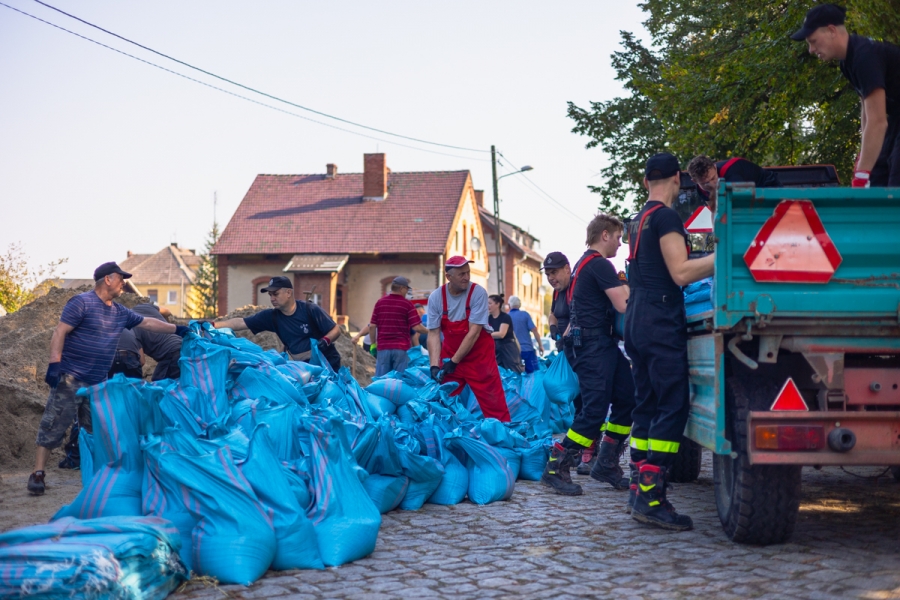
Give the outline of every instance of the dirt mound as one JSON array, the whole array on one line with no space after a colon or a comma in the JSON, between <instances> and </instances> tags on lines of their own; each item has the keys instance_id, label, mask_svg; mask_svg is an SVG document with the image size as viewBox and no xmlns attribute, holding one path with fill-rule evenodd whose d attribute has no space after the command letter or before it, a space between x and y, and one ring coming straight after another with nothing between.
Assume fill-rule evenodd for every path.
<instances>
[{"instance_id":1,"label":"dirt mound","mask_svg":"<svg viewBox=\"0 0 900 600\"><path fill-rule=\"evenodd\" d=\"M342 360L342 365L347 367L361 386L365 387L370 384L375 372L375 358L365 351L358 345L354 346L350 341L351 337L342 327L342 335L336 340L335 344ZM274 349L279 352L283 351L283 346L277 336L271 332L265 332L255 335L248 331L236 332L236 335L251 340L266 350ZM267 307L248 305L239 308L225 316L217 319L219 321L235 318L242 318L252 316Z\"/></svg>"},{"instance_id":2,"label":"dirt mound","mask_svg":"<svg viewBox=\"0 0 900 600\"><path fill-rule=\"evenodd\" d=\"M48 293L13 313L0 318L0 469L30 467L34 459L34 443L38 425L47 399L48 389L43 380L48 365L50 341L63 309L68 300L76 294L92 290L91 285L73 289L52 288ZM149 299L131 294L125 294L116 301L130 308Z\"/></svg>"}]
</instances>

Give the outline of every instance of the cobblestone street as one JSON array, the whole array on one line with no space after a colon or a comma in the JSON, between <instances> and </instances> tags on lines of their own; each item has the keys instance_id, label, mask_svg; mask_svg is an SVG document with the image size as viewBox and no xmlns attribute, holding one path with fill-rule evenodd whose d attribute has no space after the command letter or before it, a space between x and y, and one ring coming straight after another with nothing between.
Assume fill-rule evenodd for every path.
<instances>
[{"instance_id":1,"label":"cobblestone street","mask_svg":"<svg viewBox=\"0 0 900 600\"><path fill-rule=\"evenodd\" d=\"M835 468L804 469L802 511L791 543L766 547L740 546L725 539L715 510L710 453L706 452L699 483L677 485L670 497L678 510L694 518L695 530L684 533L671 533L640 525L623 512L625 496L586 477L574 476L585 488L585 496L574 498L555 496L537 482L518 482L512 500L481 507L466 503L449 507L427 504L418 512L394 511L385 515L376 550L370 557L345 566L318 571L272 572L249 588L225 585L218 589L192 584L171 599L253 598L527 598L576 597L659 598L900 598L900 486L890 475L874 480L884 469L850 468L858 477Z\"/></svg>"}]
</instances>

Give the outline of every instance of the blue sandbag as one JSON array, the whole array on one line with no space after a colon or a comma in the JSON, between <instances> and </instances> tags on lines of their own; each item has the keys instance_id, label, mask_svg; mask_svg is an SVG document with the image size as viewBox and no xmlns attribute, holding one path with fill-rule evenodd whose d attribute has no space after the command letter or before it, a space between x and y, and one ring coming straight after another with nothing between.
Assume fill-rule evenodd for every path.
<instances>
[{"instance_id":1,"label":"blue sandbag","mask_svg":"<svg viewBox=\"0 0 900 600\"><path fill-rule=\"evenodd\" d=\"M495 418L489 418L480 422L477 427L477 432L484 440L488 444L495 447L501 447L509 449L528 446L528 442L518 433L512 430Z\"/></svg>"},{"instance_id":2,"label":"blue sandbag","mask_svg":"<svg viewBox=\"0 0 900 600\"><path fill-rule=\"evenodd\" d=\"M310 473L313 486L313 504L308 514L315 529L321 557L326 566L337 566L365 557L374 551L381 522L381 515L365 490L353 467L351 454L340 438L340 427L336 420L326 421L321 419L305 418L300 421L301 442L308 451Z\"/></svg>"},{"instance_id":3,"label":"blue sandbag","mask_svg":"<svg viewBox=\"0 0 900 600\"><path fill-rule=\"evenodd\" d=\"M374 380L365 390L387 399L398 407L408 402L417 398L417 394L416 389L399 379L386 379Z\"/></svg>"},{"instance_id":4,"label":"blue sandbag","mask_svg":"<svg viewBox=\"0 0 900 600\"><path fill-rule=\"evenodd\" d=\"M82 486L84 487L88 485L95 472L93 457L94 438L92 434L87 432L84 428L80 428L78 441L80 458L80 465Z\"/></svg>"},{"instance_id":5,"label":"blue sandbag","mask_svg":"<svg viewBox=\"0 0 900 600\"><path fill-rule=\"evenodd\" d=\"M522 460L521 453L516 449L499 446L493 446L491 447L504 458L509 469L514 479L519 479L521 470Z\"/></svg>"},{"instance_id":6,"label":"blue sandbag","mask_svg":"<svg viewBox=\"0 0 900 600\"><path fill-rule=\"evenodd\" d=\"M188 355L185 342L182 349L182 355L179 361L181 371L180 384L184 387L192 387L198 389L203 400L192 406L192 410L206 422L211 423L226 415L229 405L229 401L226 382L229 362L229 353L226 348L211 346L204 348L197 346L193 348L198 352L206 350L204 354Z\"/></svg>"},{"instance_id":7,"label":"blue sandbag","mask_svg":"<svg viewBox=\"0 0 900 600\"><path fill-rule=\"evenodd\" d=\"M92 600L111 598L134 600L162 600L187 579L187 572L178 559L179 538L176 530L166 521L152 517L109 517L87 520L65 518L50 524L19 529L0 534L0 598L80 598Z\"/></svg>"},{"instance_id":8,"label":"blue sandbag","mask_svg":"<svg viewBox=\"0 0 900 600\"><path fill-rule=\"evenodd\" d=\"M294 402L302 406L307 404L307 399L303 392L294 387L284 374L275 369L251 367L244 369L235 381L231 393L232 399L251 399L266 398L278 404L283 404Z\"/></svg>"},{"instance_id":9,"label":"blue sandbag","mask_svg":"<svg viewBox=\"0 0 900 600\"><path fill-rule=\"evenodd\" d=\"M539 481L542 475L549 456L549 446L552 442L552 438L546 438L532 441L528 448L517 448L516 451L521 455L521 468L519 474L519 478L524 480Z\"/></svg>"},{"instance_id":10,"label":"blue sandbag","mask_svg":"<svg viewBox=\"0 0 900 600\"><path fill-rule=\"evenodd\" d=\"M368 392L365 396L369 408L372 413L374 418L377 419L385 415L390 415L395 413L397 409L397 405L387 399L372 392Z\"/></svg>"},{"instance_id":11,"label":"blue sandbag","mask_svg":"<svg viewBox=\"0 0 900 600\"><path fill-rule=\"evenodd\" d=\"M276 570L301 569L323 569L324 565L319 555L316 535L312 525L285 478L280 476L281 470L280 462L275 456L270 439L269 425L261 424L255 431L250 441L247 459L238 465L264 508L268 509L272 518L277 544L275 555L271 567Z\"/></svg>"},{"instance_id":12,"label":"blue sandbag","mask_svg":"<svg viewBox=\"0 0 900 600\"><path fill-rule=\"evenodd\" d=\"M282 365L276 367L279 371L303 384L309 383L309 381L320 376L323 368L301 361L295 361L291 360Z\"/></svg>"},{"instance_id":13,"label":"blue sandbag","mask_svg":"<svg viewBox=\"0 0 900 600\"><path fill-rule=\"evenodd\" d=\"M543 378L544 389L548 398L554 403L564 405L572 402L579 393L579 386L577 377L570 365L564 353L558 353L550 365Z\"/></svg>"},{"instance_id":14,"label":"blue sandbag","mask_svg":"<svg viewBox=\"0 0 900 600\"><path fill-rule=\"evenodd\" d=\"M382 515L398 507L405 496L409 485L409 479L404 476L391 476L372 474L363 483L365 490Z\"/></svg>"},{"instance_id":15,"label":"blue sandbag","mask_svg":"<svg viewBox=\"0 0 900 600\"><path fill-rule=\"evenodd\" d=\"M409 488L401 504L401 510L419 510L438 487L444 474L443 465L435 458L419 454L419 444L407 431L399 430L396 436L403 474L410 478Z\"/></svg>"},{"instance_id":16,"label":"blue sandbag","mask_svg":"<svg viewBox=\"0 0 900 600\"><path fill-rule=\"evenodd\" d=\"M463 452L467 455L467 466L469 481L467 494L470 501L476 504L486 504L497 501L509 499L514 491L515 479L504 457L499 452L483 441L467 437L457 430L447 435L445 443L451 448L456 448Z\"/></svg>"},{"instance_id":17,"label":"blue sandbag","mask_svg":"<svg viewBox=\"0 0 900 600\"><path fill-rule=\"evenodd\" d=\"M519 381L519 387L518 392L534 410L537 417L536 421L530 423L534 433L540 435L550 430L550 401L544 389L544 383L545 372L540 370L533 373L522 375Z\"/></svg>"},{"instance_id":18,"label":"blue sandbag","mask_svg":"<svg viewBox=\"0 0 900 600\"><path fill-rule=\"evenodd\" d=\"M275 557L276 539L271 519L260 503L249 483L234 463L228 448L220 448L214 452L200 456L189 456L176 452L164 452L159 457L160 475L189 489L192 502L186 505L197 520L193 533L193 569L200 574L216 577L220 582L249 585L265 573Z\"/></svg>"}]
</instances>

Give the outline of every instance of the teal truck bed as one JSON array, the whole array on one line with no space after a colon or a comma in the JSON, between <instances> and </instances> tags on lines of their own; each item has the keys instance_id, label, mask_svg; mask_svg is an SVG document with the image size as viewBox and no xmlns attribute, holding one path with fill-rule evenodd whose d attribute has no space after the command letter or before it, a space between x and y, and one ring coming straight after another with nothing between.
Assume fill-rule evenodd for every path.
<instances>
[{"instance_id":1,"label":"teal truck bed","mask_svg":"<svg viewBox=\"0 0 900 600\"><path fill-rule=\"evenodd\" d=\"M689 351L692 403L686 438L713 451L717 508L727 535L737 542L776 543L789 538L799 506L800 468L805 465L900 465L900 189L800 188L755 189L752 185L722 183L713 224L716 259L711 311L689 317ZM688 442L681 480L688 480L696 469L699 452L691 453Z\"/></svg>"}]
</instances>

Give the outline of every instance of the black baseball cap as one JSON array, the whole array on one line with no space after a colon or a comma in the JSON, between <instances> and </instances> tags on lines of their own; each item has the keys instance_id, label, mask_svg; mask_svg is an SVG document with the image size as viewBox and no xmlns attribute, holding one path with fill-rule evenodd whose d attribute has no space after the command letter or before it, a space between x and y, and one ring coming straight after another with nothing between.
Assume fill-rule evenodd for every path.
<instances>
[{"instance_id":1,"label":"black baseball cap","mask_svg":"<svg viewBox=\"0 0 900 600\"><path fill-rule=\"evenodd\" d=\"M550 252L543 261L542 270L551 269L556 269L570 264L566 256L561 252Z\"/></svg>"},{"instance_id":2,"label":"black baseball cap","mask_svg":"<svg viewBox=\"0 0 900 600\"><path fill-rule=\"evenodd\" d=\"M293 289L292 283L288 277L281 276L277 276L270 279L267 287L260 290L263 294L267 292L285 288L289 289Z\"/></svg>"},{"instance_id":3,"label":"black baseball cap","mask_svg":"<svg viewBox=\"0 0 900 600\"><path fill-rule=\"evenodd\" d=\"M667 179L672 177L680 171L680 166L676 157L670 153L665 152L656 154L646 161L645 176L648 181Z\"/></svg>"},{"instance_id":4,"label":"black baseball cap","mask_svg":"<svg viewBox=\"0 0 900 600\"><path fill-rule=\"evenodd\" d=\"M96 282L109 275L117 273L121 275L125 279L131 278L132 274L124 271L118 266L116 262L107 262L99 266L94 272L94 281Z\"/></svg>"},{"instance_id":5,"label":"black baseball cap","mask_svg":"<svg viewBox=\"0 0 900 600\"><path fill-rule=\"evenodd\" d=\"M846 9L834 4L821 4L814 7L808 11L802 27L789 37L795 41L803 41L812 33L821 27L832 25L844 25L845 19Z\"/></svg>"}]
</instances>

